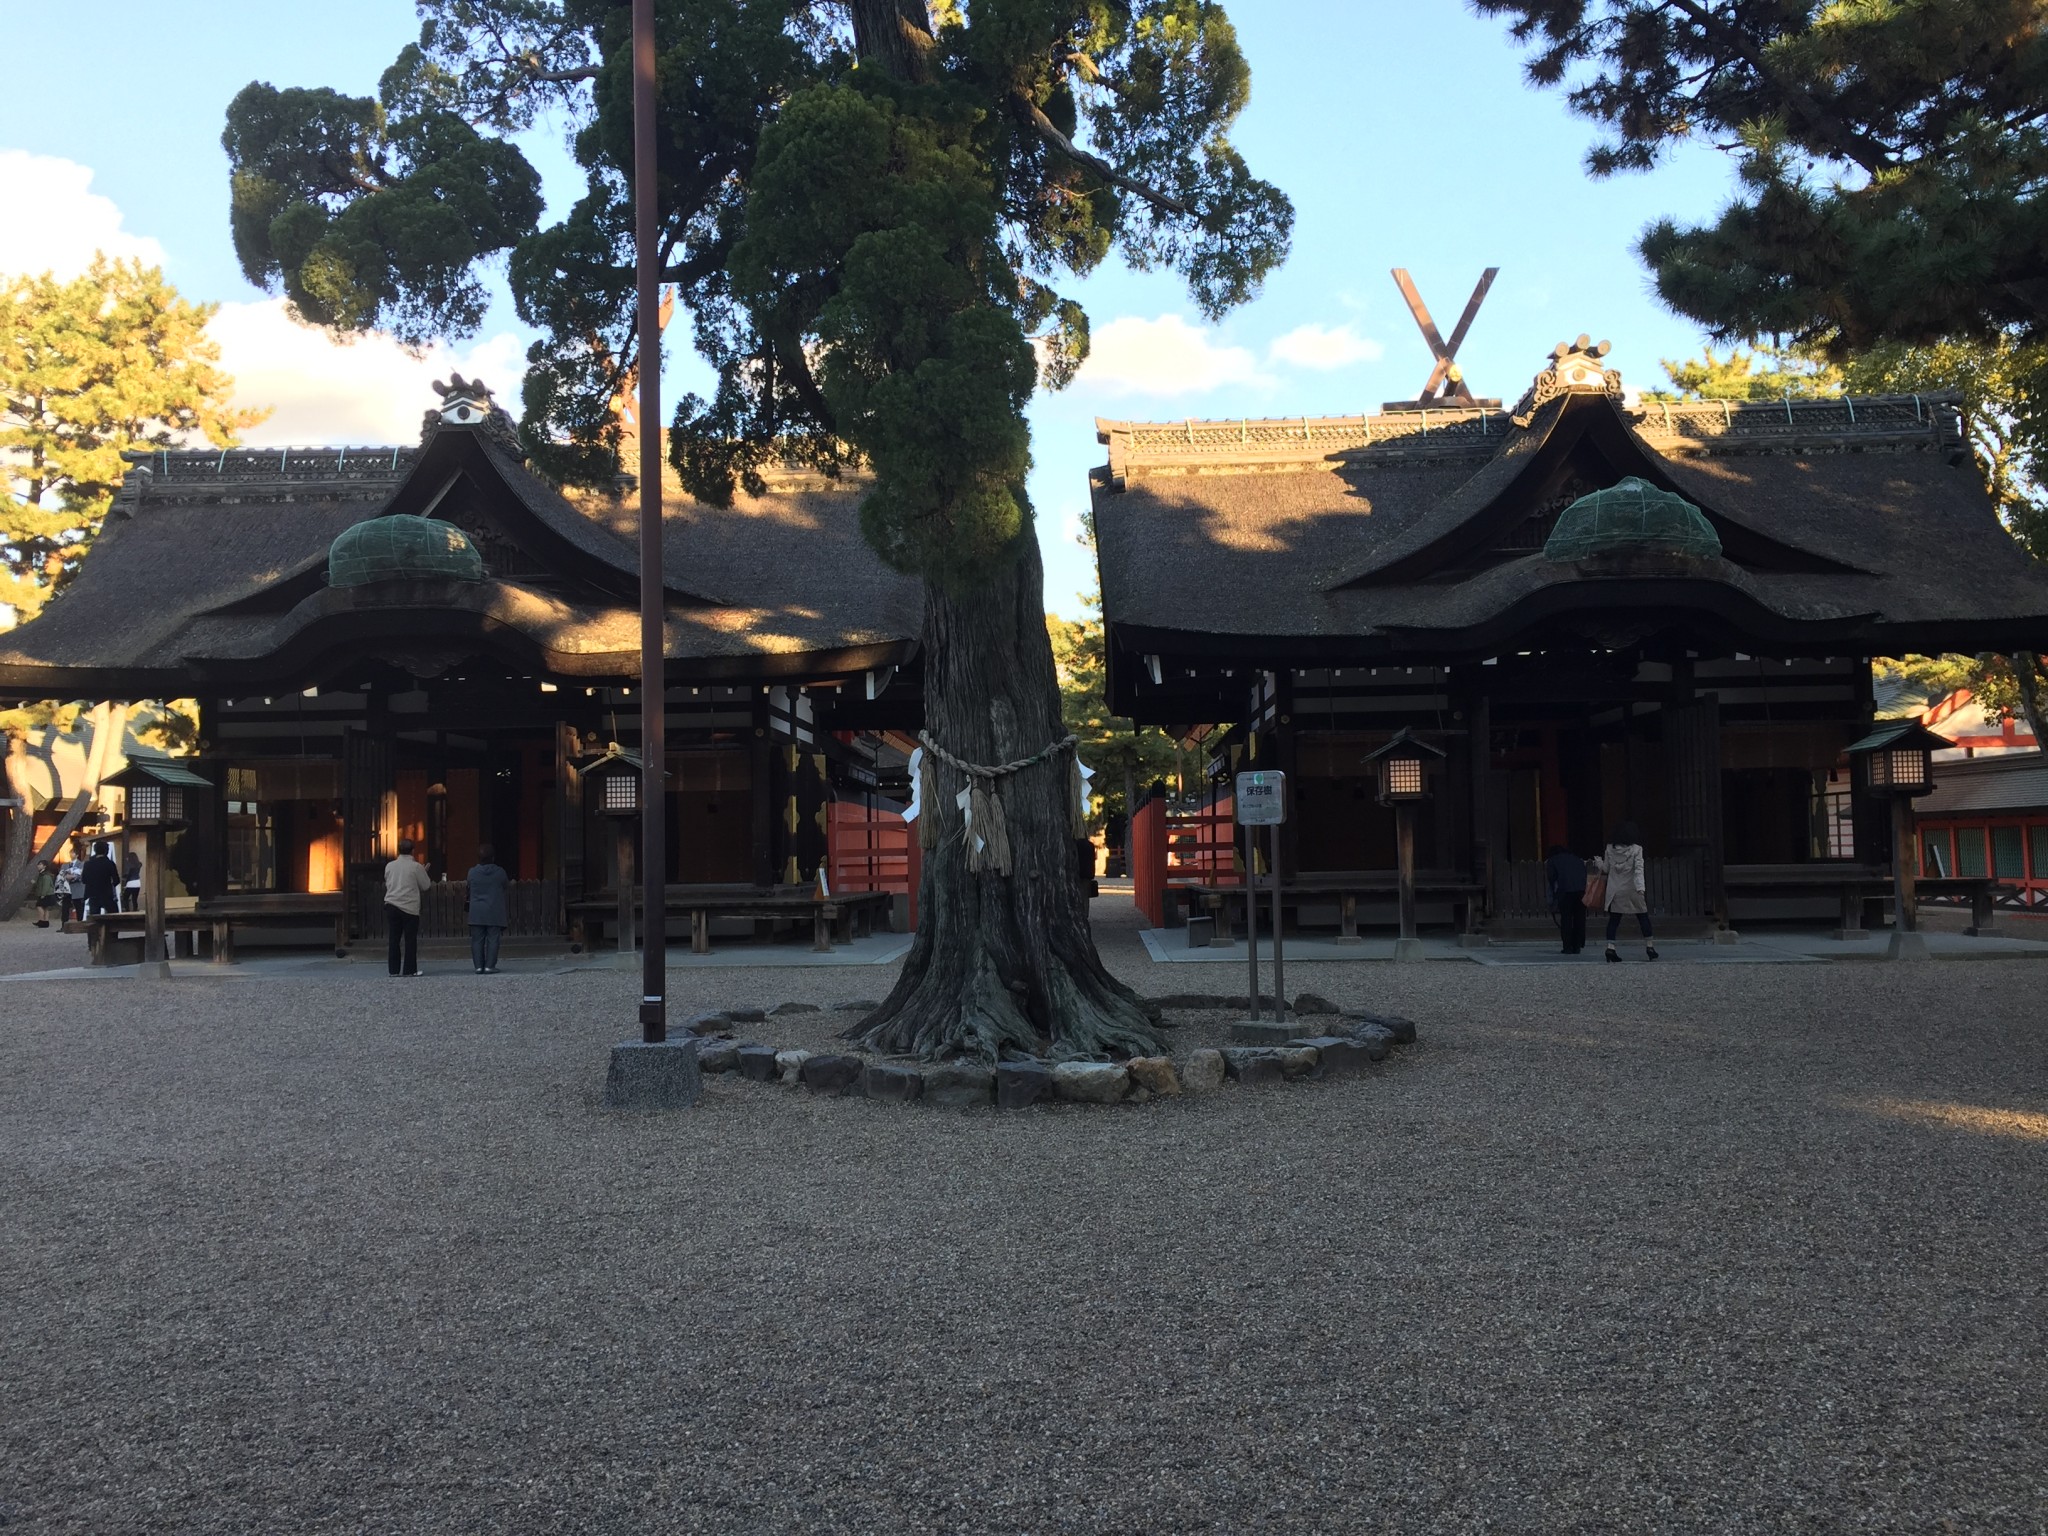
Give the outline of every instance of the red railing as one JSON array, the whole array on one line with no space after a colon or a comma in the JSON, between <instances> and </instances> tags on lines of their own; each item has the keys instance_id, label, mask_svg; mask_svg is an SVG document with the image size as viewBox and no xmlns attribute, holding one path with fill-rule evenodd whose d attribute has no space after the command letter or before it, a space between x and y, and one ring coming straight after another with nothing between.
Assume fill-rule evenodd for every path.
<instances>
[{"instance_id":1,"label":"red railing","mask_svg":"<svg viewBox=\"0 0 2048 1536\"><path fill-rule=\"evenodd\" d=\"M872 810L854 803L832 802L828 811L828 878L832 891L849 893L878 891L907 895L909 902L909 921L915 927L922 854L913 827L894 811Z\"/></svg>"},{"instance_id":2,"label":"red railing","mask_svg":"<svg viewBox=\"0 0 2048 1536\"><path fill-rule=\"evenodd\" d=\"M1169 885L1226 886L1240 884L1242 876L1235 858L1234 806L1227 800L1205 811L1168 813L1164 801L1154 799L1141 806L1132 823L1132 873L1135 902L1141 914L1156 928L1165 925L1165 895Z\"/></svg>"}]
</instances>

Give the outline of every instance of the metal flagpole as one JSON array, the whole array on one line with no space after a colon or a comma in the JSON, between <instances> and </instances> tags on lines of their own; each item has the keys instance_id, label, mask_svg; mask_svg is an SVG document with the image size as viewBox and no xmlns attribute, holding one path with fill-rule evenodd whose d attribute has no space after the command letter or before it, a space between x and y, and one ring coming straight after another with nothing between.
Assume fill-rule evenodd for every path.
<instances>
[{"instance_id":1,"label":"metal flagpole","mask_svg":"<svg viewBox=\"0 0 2048 1536\"><path fill-rule=\"evenodd\" d=\"M632 0L634 152L633 159L637 293L641 647L642 873L643 993L639 1013L646 1044L666 1040L665 967L665 626L660 409L661 331L659 315L660 264L656 138L655 0Z\"/></svg>"}]
</instances>

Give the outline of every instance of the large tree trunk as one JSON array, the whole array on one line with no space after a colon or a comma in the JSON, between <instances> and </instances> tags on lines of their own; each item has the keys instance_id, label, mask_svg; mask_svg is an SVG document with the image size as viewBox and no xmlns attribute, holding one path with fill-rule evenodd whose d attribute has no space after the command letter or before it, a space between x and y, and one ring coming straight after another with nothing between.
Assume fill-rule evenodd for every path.
<instances>
[{"instance_id":1,"label":"large tree trunk","mask_svg":"<svg viewBox=\"0 0 2048 1536\"><path fill-rule=\"evenodd\" d=\"M895 988L882 1006L845 1036L871 1050L932 1060L966 1056L990 1062L1005 1054L1093 1057L1153 1054L1163 1050L1154 1011L1104 969L1095 950L1078 873L1071 812L1073 757L1064 752L999 780L1013 862L1007 874L969 870L965 818L956 801L967 776L926 754L933 788L921 811L940 841L925 853L916 935ZM1065 736L1043 606L1043 575L1035 534L1027 528L1018 560L965 598L928 585L923 633L926 730L933 739L966 763L995 765L1033 756Z\"/></svg>"},{"instance_id":2,"label":"large tree trunk","mask_svg":"<svg viewBox=\"0 0 2048 1536\"><path fill-rule=\"evenodd\" d=\"M12 917L33 883L30 861L33 832L33 813L30 807L26 729L6 731L4 765L0 765L0 796L17 802L6 814L6 839L0 850L0 922ZM11 895L18 885L23 895Z\"/></svg>"},{"instance_id":3,"label":"large tree trunk","mask_svg":"<svg viewBox=\"0 0 2048 1536\"><path fill-rule=\"evenodd\" d=\"M94 736L84 778L63 818L40 848L29 854L26 840L32 837L32 819L26 810L18 814L10 828L5 865L0 867L0 921L13 917L33 888L36 864L51 861L82 822L93 803L102 778L125 767L124 742L129 705L102 703L93 710ZM25 737L10 733L7 767L9 783L13 785L18 767L21 773L20 789L8 791L26 798ZM15 861L14 826L21 827L24 851L19 865ZM19 740L23 755L18 764L14 752Z\"/></svg>"}]
</instances>

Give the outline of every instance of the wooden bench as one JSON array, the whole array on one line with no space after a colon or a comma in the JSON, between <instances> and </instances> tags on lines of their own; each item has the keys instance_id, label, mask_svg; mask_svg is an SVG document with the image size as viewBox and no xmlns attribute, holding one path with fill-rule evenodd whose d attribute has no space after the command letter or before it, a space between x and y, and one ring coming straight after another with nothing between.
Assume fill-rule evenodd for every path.
<instances>
[{"instance_id":1,"label":"wooden bench","mask_svg":"<svg viewBox=\"0 0 2048 1536\"><path fill-rule=\"evenodd\" d=\"M253 927L286 928L332 927L334 952L338 958L346 955L349 944L345 898L341 893L264 893L235 893L231 895L200 899L192 915L208 923L213 937L212 960L219 964L233 963L235 930Z\"/></svg>"},{"instance_id":2,"label":"wooden bench","mask_svg":"<svg viewBox=\"0 0 2048 1536\"><path fill-rule=\"evenodd\" d=\"M1730 866L1724 871L1723 888L1729 897L1836 897L1840 910L1836 938L1856 938L1881 924L1883 909L1893 896L1894 885L1890 872L1875 866L1816 862L1811 864ZM1916 900L1969 905L1972 920L1963 932L1972 937L1991 933L1998 893L2011 888L1990 877L1950 877L1917 877L1913 885Z\"/></svg>"},{"instance_id":3,"label":"wooden bench","mask_svg":"<svg viewBox=\"0 0 2048 1536\"><path fill-rule=\"evenodd\" d=\"M89 965L110 966L140 963L140 946L146 927L146 915L139 911L106 913L74 920L64 925L64 932L88 937ZM212 933L212 923L189 909L169 911L165 914L164 926L167 942L183 955L191 956L197 934ZM121 951L123 939L132 939L135 948L132 956Z\"/></svg>"},{"instance_id":4,"label":"wooden bench","mask_svg":"<svg viewBox=\"0 0 2048 1536\"><path fill-rule=\"evenodd\" d=\"M1335 901L1339 912L1339 942L1359 942L1357 910L1360 899L1399 901L1399 881L1395 873L1374 871L1357 873L1312 873L1282 882L1282 909ZM1419 872L1415 882L1416 902L1448 902L1453 910L1455 923L1460 934L1477 934L1477 919L1484 885L1439 873ZM1170 883L1167 891L1170 924L1179 903L1191 912L1198 905L1230 923L1235 933L1246 892L1242 884L1225 886ZM1263 908L1271 906L1271 885L1261 884L1255 893Z\"/></svg>"},{"instance_id":5,"label":"wooden bench","mask_svg":"<svg viewBox=\"0 0 2048 1536\"><path fill-rule=\"evenodd\" d=\"M781 919L812 919L814 952L829 952L836 943L849 943L872 932L876 914L890 910L896 898L889 892L851 892L820 901L810 886L763 887L743 886L669 886L665 894L665 913L688 921L693 954L711 954L710 922L719 917L750 919L758 923ZM619 910L616 895L584 898L570 903L570 912L580 919L613 917Z\"/></svg>"}]
</instances>

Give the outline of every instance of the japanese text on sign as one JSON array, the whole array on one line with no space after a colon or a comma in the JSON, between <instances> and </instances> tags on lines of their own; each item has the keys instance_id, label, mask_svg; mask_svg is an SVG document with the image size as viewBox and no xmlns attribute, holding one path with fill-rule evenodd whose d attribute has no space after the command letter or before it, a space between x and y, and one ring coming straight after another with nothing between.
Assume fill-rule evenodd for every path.
<instances>
[{"instance_id":1,"label":"japanese text on sign","mask_svg":"<svg viewBox=\"0 0 2048 1536\"><path fill-rule=\"evenodd\" d=\"M1284 823L1286 802L1284 773L1275 771L1240 772L1236 777L1236 819L1238 824L1249 826L1276 825Z\"/></svg>"}]
</instances>

